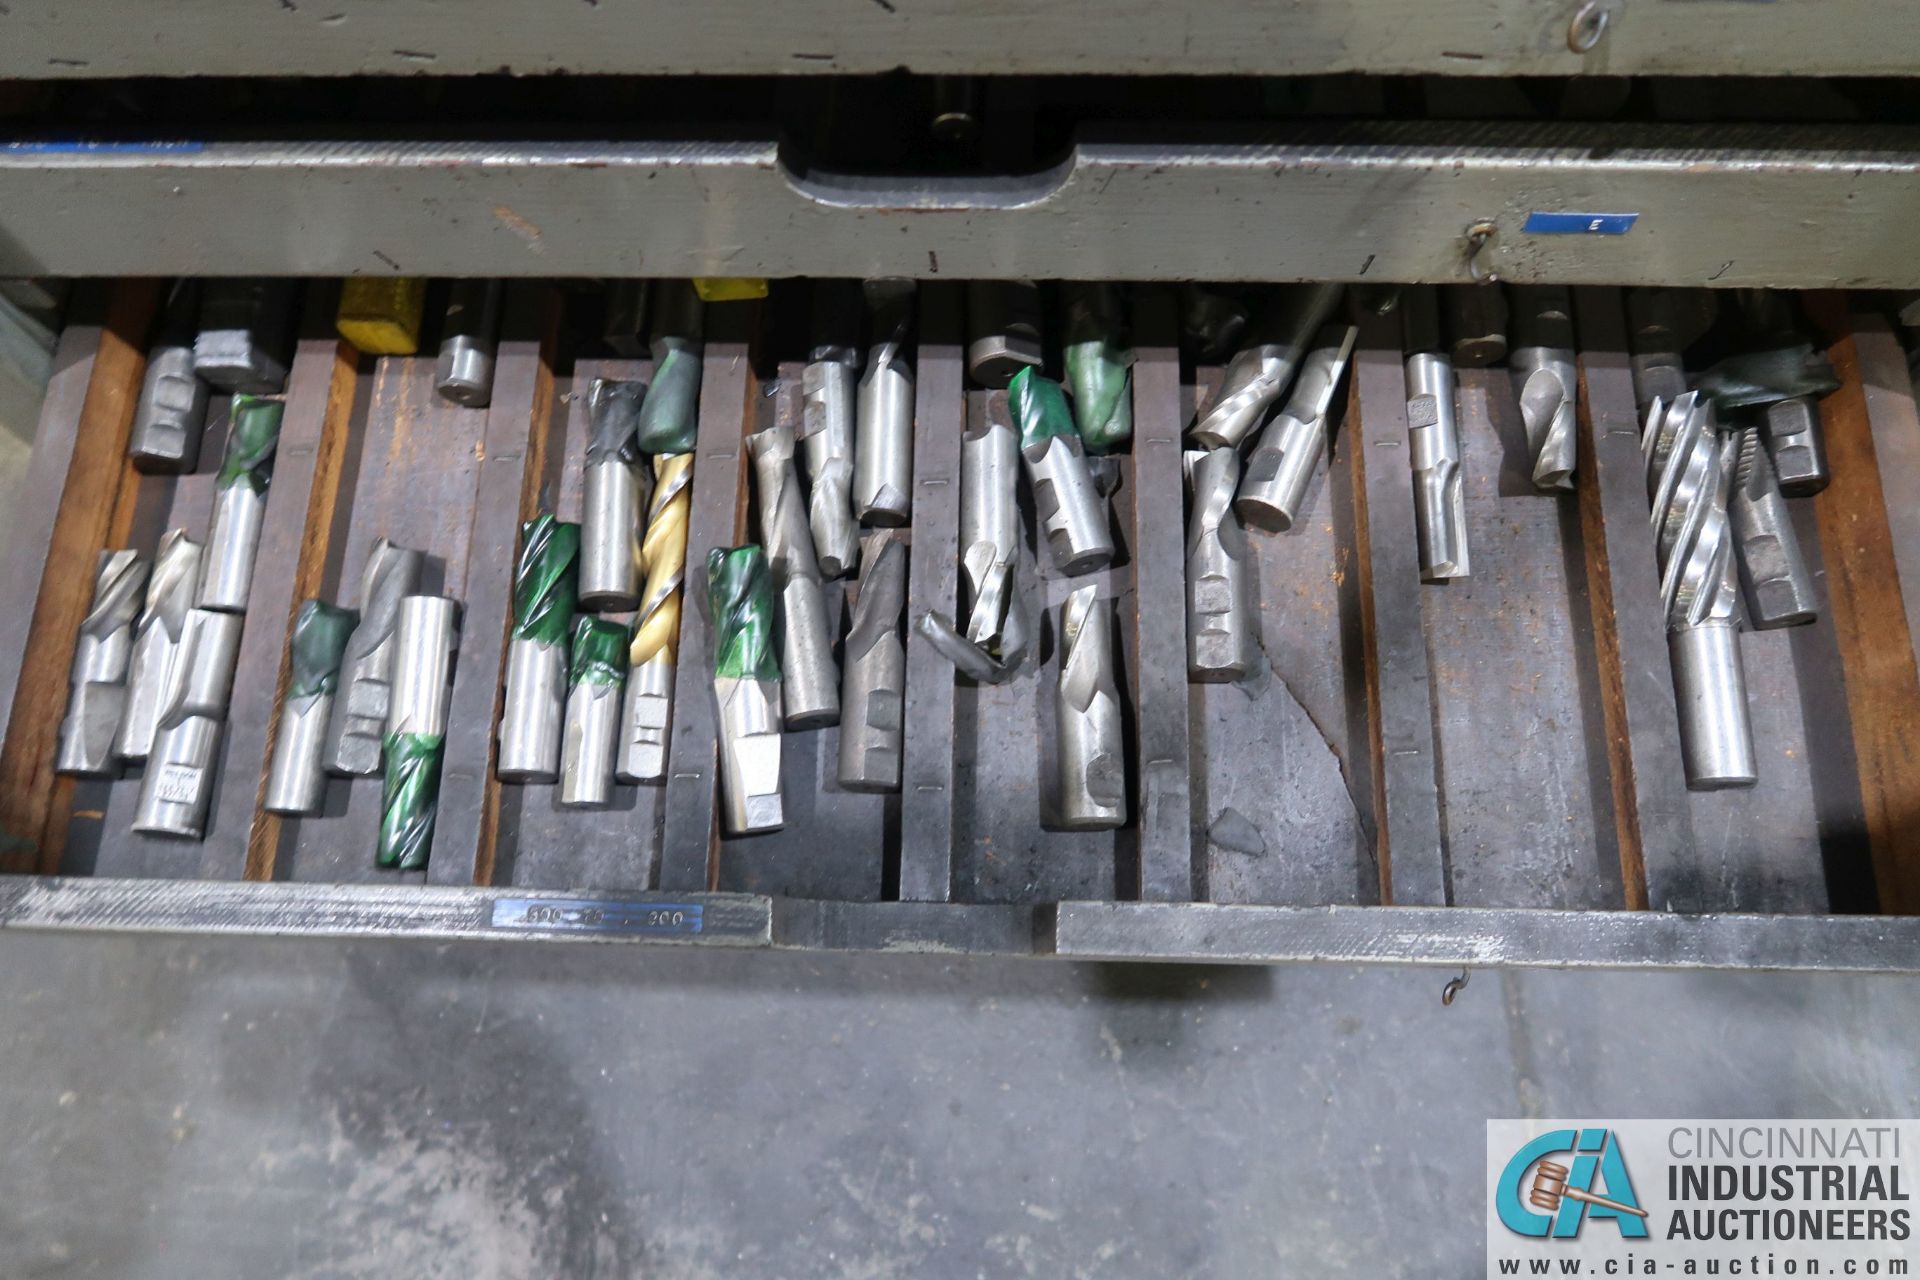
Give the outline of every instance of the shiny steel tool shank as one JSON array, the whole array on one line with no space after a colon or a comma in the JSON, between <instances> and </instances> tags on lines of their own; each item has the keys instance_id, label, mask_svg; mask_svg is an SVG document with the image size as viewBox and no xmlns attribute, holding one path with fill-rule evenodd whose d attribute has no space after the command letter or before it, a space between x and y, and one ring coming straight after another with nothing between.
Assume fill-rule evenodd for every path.
<instances>
[{"instance_id":1,"label":"shiny steel tool shank","mask_svg":"<svg viewBox=\"0 0 1920 1280\"><path fill-rule=\"evenodd\" d=\"M856 420L861 357L858 345L858 296L853 286L845 282L818 282L814 287L814 324L816 341L802 375L801 423L798 431L809 483L807 503L808 521L821 574L836 579L854 571L859 555L859 532L853 509L852 493Z\"/></svg>"},{"instance_id":2,"label":"shiny steel tool shank","mask_svg":"<svg viewBox=\"0 0 1920 1280\"><path fill-rule=\"evenodd\" d=\"M1126 817L1124 750L1112 642L1110 602L1097 598L1094 584L1074 590L1063 606L1061 625L1062 658L1057 701L1057 739L1058 825L1065 829L1107 829L1122 826Z\"/></svg>"},{"instance_id":3,"label":"shiny steel tool shank","mask_svg":"<svg viewBox=\"0 0 1920 1280\"><path fill-rule=\"evenodd\" d=\"M132 825L135 832L192 839L202 838L216 775L217 756L229 702L244 621L240 615L195 608L188 615L178 677L172 683L142 780Z\"/></svg>"},{"instance_id":4,"label":"shiny steel tool shank","mask_svg":"<svg viewBox=\"0 0 1920 1280\"><path fill-rule=\"evenodd\" d=\"M1191 498L1185 559L1188 674L1193 681L1230 682L1244 676L1251 667L1256 645L1254 616L1250 599L1250 567L1245 537L1232 505L1242 466L1236 450L1224 449L1186 451L1183 462Z\"/></svg>"},{"instance_id":5,"label":"shiny steel tool shank","mask_svg":"<svg viewBox=\"0 0 1920 1280\"><path fill-rule=\"evenodd\" d=\"M552 782L559 778L562 729L566 697L568 641L574 623L580 527L544 514L522 525L520 550L513 581L513 623L508 645L504 699L496 756L496 775L502 782Z\"/></svg>"},{"instance_id":6,"label":"shiny steel tool shank","mask_svg":"<svg viewBox=\"0 0 1920 1280\"><path fill-rule=\"evenodd\" d=\"M690 511L693 454L681 453L653 457L654 487L643 546L646 579L630 645L620 743L616 756L615 777L624 783L663 781L672 720L674 682L681 623L687 536Z\"/></svg>"},{"instance_id":7,"label":"shiny steel tool shank","mask_svg":"<svg viewBox=\"0 0 1920 1280\"><path fill-rule=\"evenodd\" d=\"M750 544L738 548L711 548L707 559L708 599L714 633L714 691L718 714L720 774L723 824L728 835L742 835L778 829L784 821L781 787L781 685L779 665L774 652L774 620L771 581L762 549Z\"/></svg>"},{"instance_id":8,"label":"shiny steel tool shank","mask_svg":"<svg viewBox=\"0 0 1920 1280\"><path fill-rule=\"evenodd\" d=\"M1060 385L1026 368L1016 375L1008 391L1009 413L1020 434L1021 452L1033 491L1036 513L1057 569L1070 576L1096 571L1110 563L1115 549L1109 529L1107 505L1096 487Z\"/></svg>"},{"instance_id":9,"label":"shiny steel tool shank","mask_svg":"<svg viewBox=\"0 0 1920 1280\"><path fill-rule=\"evenodd\" d=\"M1572 489L1576 462L1578 379L1570 292L1561 286L1526 286L1514 288L1514 343L1510 363L1533 464L1532 477L1536 487L1545 491Z\"/></svg>"},{"instance_id":10,"label":"shiny steel tool shank","mask_svg":"<svg viewBox=\"0 0 1920 1280\"><path fill-rule=\"evenodd\" d=\"M1228 363L1219 393L1190 429L1191 444L1198 448L1239 447L1259 426L1269 409L1288 389L1306 345L1331 316L1342 295L1343 285L1320 283L1284 290L1249 340Z\"/></svg>"},{"instance_id":11,"label":"shiny steel tool shank","mask_svg":"<svg viewBox=\"0 0 1920 1280\"><path fill-rule=\"evenodd\" d=\"M326 734L346 647L358 619L354 612L310 598L301 605L291 633L288 687L281 706L264 802L266 811L288 816L317 814L322 809L328 780L323 761Z\"/></svg>"},{"instance_id":12,"label":"shiny steel tool shank","mask_svg":"<svg viewBox=\"0 0 1920 1280\"><path fill-rule=\"evenodd\" d=\"M353 776L374 776L381 771L382 742L389 711L397 628L402 600L417 593L424 562L420 551L398 547L383 538L376 541L363 568L357 600L359 620L343 657L339 686L328 727L324 764L329 773Z\"/></svg>"},{"instance_id":13,"label":"shiny steel tool shank","mask_svg":"<svg viewBox=\"0 0 1920 1280\"><path fill-rule=\"evenodd\" d=\"M838 775L842 786L855 791L897 791L900 787L905 668L905 654L900 627L907 594L907 550L897 535L883 531L868 548L846 644Z\"/></svg>"},{"instance_id":14,"label":"shiny steel tool shank","mask_svg":"<svg viewBox=\"0 0 1920 1280\"><path fill-rule=\"evenodd\" d=\"M244 613L249 596L284 410L283 402L239 394L233 398L229 434L223 463L217 477L211 525L200 580L198 607Z\"/></svg>"},{"instance_id":15,"label":"shiny steel tool shank","mask_svg":"<svg viewBox=\"0 0 1920 1280\"><path fill-rule=\"evenodd\" d=\"M965 582L965 639L990 656L1014 662L1025 648L1028 628L1017 580L1021 534L1017 489L1021 460L1020 439L1007 419L1007 403L998 397L987 397L983 413L969 421L961 443L960 565Z\"/></svg>"},{"instance_id":16,"label":"shiny steel tool shank","mask_svg":"<svg viewBox=\"0 0 1920 1280\"><path fill-rule=\"evenodd\" d=\"M1457 429L1454 372L1448 357L1441 352L1434 298L1430 288L1408 290L1402 297L1406 337L1407 418L1422 579L1437 582L1470 575L1460 438Z\"/></svg>"},{"instance_id":17,"label":"shiny steel tool shank","mask_svg":"<svg viewBox=\"0 0 1920 1280\"><path fill-rule=\"evenodd\" d=\"M914 410L914 375L906 353L912 322L916 288L912 280L888 278L867 281L864 286L869 315L869 355L858 387L856 440L853 481L853 505L856 516L865 526L904 526L910 517Z\"/></svg>"},{"instance_id":18,"label":"shiny steel tool shank","mask_svg":"<svg viewBox=\"0 0 1920 1280\"><path fill-rule=\"evenodd\" d=\"M1357 336L1356 327L1339 322L1321 329L1302 363L1284 408L1265 428L1246 463L1234 510L1245 524L1271 531L1287 531L1301 515L1318 463L1326 451L1334 397Z\"/></svg>"},{"instance_id":19,"label":"shiny steel tool shank","mask_svg":"<svg viewBox=\"0 0 1920 1280\"><path fill-rule=\"evenodd\" d=\"M133 648L134 623L148 576L148 563L132 550L103 550L97 555L91 606L80 626L71 663L68 711L60 729L55 771L69 776L110 777L117 769L114 744L126 704L128 668Z\"/></svg>"},{"instance_id":20,"label":"shiny steel tool shank","mask_svg":"<svg viewBox=\"0 0 1920 1280\"><path fill-rule=\"evenodd\" d=\"M801 729L836 723L840 716L838 678L832 655L832 637L824 591L805 517L794 459L794 440L791 428L778 426L748 436L747 445L753 461L761 538L779 605L779 627L786 728Z\"/></svg>"},{"instance_id":21,"label":"shiny steel tool shank","mask_svg":"<svg viewBox=\"0 0 1920 1280\"><path fill-rule=\"evenodd\" d=\"M1750 425L1722 434L1722 464L1733 476L1728 508L1749 623L1755 630L1765 630L1810 623L1817 617L1818 605L1813 576L1804 557L1794 525L1758 427Z\"/></svg>"},{"instance_id":22,"label":"shiny steel tool shank","mask_svg":"<svg viewBox=\"0 0 1920 1280\"><path fill-rule=\"evenodd\" d=\"M201 571L203 548L178 528L163 535L156 552L153 571L147 581L145 601L136 629L131 662L128 671L125 709L115 741L115 752L124 759L143 760L150 754L170 688L177 678L184 645L187 615L194 607Z\"/></svg>"},{"instance_id":23,"label":"shiny steel tool shank","mask_svg":"<svg viewBox=\"0 0 1920 1280\"><path fill-rule=\"evenodd\" d=\"M196 468L209 400L209 385L194 372L193 313L197 307L197 291L190 281L176 281L170 294L160 338L150 353L129 439L128 454L137 470L152 473L188 473Z\"/></svg>"},{"instance_id":24,"label":"shiny steel tool shank","mask_svg":"<svg viewBox=\"0 0 1920 1280\"><path fill-rule=\"evenodd\" d=\"M424 869L430 857L459 623L458 605L445 597L413 595L401 601L396 624L392 692L382 752L384 759L381 815L376 856L377 866L407 870Z\"/></svg>"},{"instance_id":25,"label":"shiny steel tool shank","mask_svg":"<svg viewBox=\"0 0 1920 1280\"><path fill-rule=\"evenodd\" d=\"M639 382L594 379L588 394L590 433L584 463L583 501L578 568L578 597L580 605L590 610L625 611L636 606L639 588L639 522L643 498L637 439L644 388Z\"/></svg>"},{"instance_id":26,"label":"shiny steel tool shank","mask_svg":"<svg viewBox=\"0 0 1920 1280\"><path fill-rule=\"evenodd\" d=\"M460 280L454 282L444 322L436 366L435 384L439 394L451 402L467 407L479 408L489 406L493 388L503 286L500 280Z\"/></svg>"},{"instance_id":27,"label":"shiny steel tool shank","mask_svg":"<svg viewBox=\"0 0 1920 1280\"><path fill-rule=\"evenodd\" d=\"M560 778L559 803L568 806L604 806L612 800L615 749L618 741L629 632L624 624L583 615L574 621Z\"/></svg>"}]
</instances>

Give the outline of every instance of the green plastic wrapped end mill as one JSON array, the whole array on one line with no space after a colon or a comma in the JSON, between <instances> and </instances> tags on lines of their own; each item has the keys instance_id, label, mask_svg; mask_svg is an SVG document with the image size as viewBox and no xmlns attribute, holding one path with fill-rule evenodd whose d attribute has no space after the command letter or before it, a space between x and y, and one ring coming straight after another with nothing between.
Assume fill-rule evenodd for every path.
<instances>
[{"instance_id":1,"label":"green plastic wrapped end mill","mask_svg":"<svg viewBox=\"0 0 1920 1280\"><path fill-rule=\"evenodd\" d=\"M750 544L735 548L712 548L707 563L709 598L715 630L715 675L721 678L778 680L780 668L775 654L773 600L768 563L760 546Z\"/></svg>"},{"instance_id":2,"label":"green plastic wrapped end mill","mask_svg":"<svg viewBox=\"0 0 1920 1280\"><path fill-rule=\"evenodd\" d=\"M1010 416L1020 436L1020 443L1023 451L1039 446L1056 437L1076 437L1077 433L1072 414L1060 384L1036 373L1029 366L1016 373L1009 385L1008 402Z\"/></svg>"},{"instance_id":3,"label":"green plastic wrapped end mill","mask_svg":"<svg viewBox=\"0 0 1920 1280\"><path fill-rule=\"evenodd\" d=\"M623 681L628 662L629 628L623 624L606 619L583 615L576 620L573 634L569 678L571 684L613 685Z\"/></svg>"},{"instance_id":4,"label":"green plastic wrapped end mill","mask_svg":"<svg viewBox=\"0 0 1920 1280\"><path fill-rule=\"evenodd\" d=\"M276 448L285 405L280 401L244 394L237 394L232 398L229 434L222 465L217 475L216 488L227 489L237 483L246 483L257 493L266 491L271 475L271 462Z\"/></svg>"},{"instance_id":5,"label":"green plastic wrapped end mill","mask_svg":"<svg viewBox=\"0 0 1920 1280\"><path fill-rule=\"evenodd\" d=\"M577 524L560 522L548 513L522 525L521 553L514 572L514 637L552 646L565 641L573 621L577 602L577 566L580 543L580 528Z\"/></svg>"},{"instance_id":6,"label":"green plastic wrapped end mill","mask_svg":"<svg viewBox=\"0 0 1920 1280\"><path fill-rule=\"evenodd\" d=\"M427 867L436 816L444 735L432 734L388 733L384 739L384 769L381 818L376 859L379 867L413 871Z\"/></svg>"},{"instance_id":7,"label":"green plastic wrapped end mill","mask_svg":"<svg viewBox=\"0 0 1920 1280\"><path fill-rule=\"evenodd\" d=\"M686 453L693 451L697 427L697 406L701 384L702 345L694 339L667 338L660 343L663 351L641 406L637 440L641 450L652 455Z\"/></svg>"},{"instance_id":8,"label":"green plastic wrapped end mill","mask_svg":"<svg viewBox=\"0 0 1920 1280\"><path fill-rule=\"evenodd\" d=\"M290 674L287 696L292 699L335 692L345 649L359 618L357 611L338 607L316 599L303 602L294 623L290 645Z\"/></svg>"},{"instance_id":9,"label":"green plastic wrapped end mill","mask_svg":"<svg viewBox=\"0 0 1920 1280\"><path fill-rule=\"evenodd\" d=\"M1131 352L1127 346L1117 293L1110 285L1076 286L1069 302L1066 335L1065 365L1080 437L1091 452L1104 453L1123 445L1132 434Z\"/></svg>"}]
</instances>

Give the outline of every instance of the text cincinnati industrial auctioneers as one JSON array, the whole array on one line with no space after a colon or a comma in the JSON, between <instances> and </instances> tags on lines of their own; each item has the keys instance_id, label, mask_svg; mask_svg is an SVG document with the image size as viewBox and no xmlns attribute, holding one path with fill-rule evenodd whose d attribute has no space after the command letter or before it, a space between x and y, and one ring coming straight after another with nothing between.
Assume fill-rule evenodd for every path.
<instances>
[{"instance_id":1,"label":"text cincinnati industrial auctioneers","mask_svg":"<svg viewBox=\"0 0 1920 1280\"><path fill-rule=\"evenodd\" d=\"M1666 1225L1668 1239L1906 1241L1911 1233L1910 1188L1903 1179L1901 1133L1898 1126L1782 1126L1676 1127L1668 1135L1667 1198L1673 1203ZM1783 1208L1780 1202L1794 1202L1801 1207Z\"/></svg>"}]
</instances>

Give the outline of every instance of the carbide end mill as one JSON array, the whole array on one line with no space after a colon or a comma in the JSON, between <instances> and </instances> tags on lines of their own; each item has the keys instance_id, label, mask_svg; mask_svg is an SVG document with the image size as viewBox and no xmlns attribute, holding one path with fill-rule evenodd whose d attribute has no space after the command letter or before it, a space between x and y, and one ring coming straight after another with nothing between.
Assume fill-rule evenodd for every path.
<instances>
[{"instance_id":1,"label":"carbide end mill","mask_svg":"<svg viewBox=\"0 0 1920 1280\"><path fill-rule=\"evenodd\" d=\"M1510 362L1533 464L1533 482L1538 489L1571 490L1576 461L1578 381L1570 293L1560 286L1515 287L1514 346Z\"/></svg>"},{"instance_id":2,"label":"carbide end mill","mask_svg":"<svg viewBox=\"0 0 1920 1280\"><path fill-rule=\"evenodd\" d=\"M1479 368L1495 364L1507 357L1509 312L1505 294L1498 283L1487 283L1445 286L1442 290L1446 308L1451 358L1456 367Z\"/></svg>"},{"instance_id":3,"label":"carbide end mill","mask_svg":"<svg viewBox=\"0 0 1920 1280\"><path fill-rule=\"evenodd\" d=\"M1224 448L1207 451L1187 451L1183 459L1191 497L1186 553L1187 654L1190 679L1203 682L1230 682L1244 676L1251 667L1255 644L1253 611L1249 597L1250 568L1244 534L1231 506L1242 468L1236 451Z\"/></svg>"},{"instance_id":4,"label":"carbide end mill","mask_svg":"<svg viewBox=\"0 0 1920 1280\"><path fill-rule=\"evenodd\" d=\"M844 787L858 791L897 791L900 785L905 667L905 654L900 629L907 584L907 554L897 534L880 533L877 553L869 546L846 646L842 723L839 754L839 780Z\"/></svg>"},{"instance_id":5,"label":"carbide end mill","mask_svg":"<svg viewBox=\"0 0 1920 1280\"><path fill-rule=\"evenodd\" d=\"M339 690L328 726L325 766L330 773L352 776L372 776L380 773L382 744L390 703L396 631L402 599L417 593L424 560L420 551L397 547L382 537L370 551L362 574L357 602L360 619L343 657Z\"/></svg>"},{"instance_id":6,"label":"carbide end mill","mask_svg":"<svg viewBox=\"0 0 1920 1280\"><path fill-rule=\"evenodd\" d=\"M380 867L414 870L425 868L430 856L451 689L454 655L458 645L458 605L450 598L415 595L402 600L398 612L391 701L383 746L384 762L381 817L375 863Z\"/></svg>"},{"instance_id":7,"label":"carbide end mill","mask_svg":"<svg viewBox=\"0 0 1920 1280\"><path fill-rule=\"evenodd\" d=\"M653 461L655 483L643 548L647 577L630 646L621 740L615 762L615 777L624 783L664 781L672 719L674 682L680 626L691 489L693 454L656 455Z\"/></svg>"},{"instance_id":8,"label":"carbide end mill","mask_svg":"<svg viewBox=\"0 0 1920 1280\"><path fill-rule=\"evenodd\" d=\"M645 279L620 279L607 281L602 331L605 344L622 358L638 358L647 354L647 332L645 325L650 282Z\"/></svg>"},{"instance_id":9,"label":"carbide end mill","mask_svg":"<svg viewBox=\"0 0 1920 1280\"><path fill-rule=\"evenodd\" d=\"M655 311L650 348L655 368L639 413L637 444L644 453L655 455L690 453L695 446L704 349L702 304L689 281L664 282L652 291Z\"/></svg>"},{"instance_id":10,"label":"carbide end mill","mask_svg":"<svg viewBox=\"0 0 1920 1280\"><path fill-rule=\"evenodd\" d=\"M589 610L624 611L636 607L639 588L639 523L642 500L636 439L644 390L641 383L600 378L590 385L588 403L591 431L584 461L583 512L578 573L578 601Z\"/></svg>"},{"instance_id":11,"label":"carbide end mill","mask_svg":"<svg viewBox=\"0 0 1920 1280\"><path fill-rule=\"evenodd\" d=\"M1005 388L1022 368L1039 368L1044 360L1041 342L1041 306L1038 286L1031 280L971 280L967 287L967 316L970 334L967 356L968 373L979 387Z\"/></svg>"},{"instance_id":12,"label":"carbide end mill","mask_svg":"<svg viewBox=\"0 0 1920 1280\"><path fill-rule=\"evenodd\" d=\"M1092 584L1075 590L1063 605L1061 637L1063 652L1057 704L1057 737L1060 826L1066 829L1107 829L1122 826L1126 817L1126 796L1120 711L1112 645L1110 602L1099 599Z\"/></svg>"},{"instance_id":13,"label":"carbide end mill","mask_svg":"<svg viewBox=\"0 0 1920 1280\"><path fill-rule=\"evenodd\" d=\"M854 570L859 556L859 533L852 505L854 442L860 368L857 293L848 282L819 282L814 285L814 330L818 340L802 373L801 423L798 434L803 449L809 483L808 518L820 571L828 578L841 578Z\"/></svg>"},{"instance_id":14,"label":"carbide end mill","mask_svg":"<svg viewBox=\"0 0 1920 1280\"><path fill-rule=\"evenodd\" d=\"M1733 474L1728 511L1737 553L1737 563L1752 626L1759 631L1814 622L1818 609L1813 579L1803 555L1794 526L1757 427L1746 426L1724 434L1721 463Z\"/></svg>"},{"instance_id":15,"label":"carbide end mill","mask_svg":"<svg viewBox=\"0 0 1920 1280\"><path fill-rule=\"evenodd\" d=\"M864 287L869 313L869 356L858 388L853 500L855 514L865 526L904 526L910 517L914 411L914 375L906 353L913 315L915 288L913 280L888 278L866 281Z\"/></svg>"},{"instance_id":16,"label":"carbide end mill","mask_svg":"<svg viewBox=\"0 0 1920 1280\"><path fill-rule=\"evenodd\" d=\"M1020 447L1033 489L1036 511L1054 561L1062 573L1072 576L1100 570L1110 563L1114 553L1106 507L1093 482L1081 442L1059 385L1027 369L1016 375L1008 393L1009 413L1020 434Z\"/></svg>"},{"instance_id":17,"label":"carbide end mill","mask_svg":"<svg viewBox=\"0 0 1920 1280\"><path fill-rule=\"evenodd\" d=\"M1252 338L1229 362L1219 393L1189 431L1192 442L1198 448L1239 447L1257 428L1271 406L1287 391L1307 342L1327 322L1342 295L1342 285L1321 283L1283 291L1263 318Z\"/></svg>"},{"instance_id":18,"label":"carbide end mill","mask_svg":"<svg viewBox=\"0 0 1920 1280\"><path fill-rule=\"evenodd\" d=\"M580 531L577 524L560 522L548 513L522 525L520 553L515 568L513 591L513 623L508 649L503 710L497 747L496 774L501 781L551 783L559 777L561 737L567 681L567 644L574 622Z\"/></svg>"},{"instance_id":19,"label":"carbide end mill","mask_svg":"<svg viewBox=\"0 0 1920 1280\"><path fill-rule=\"evenodd\" d=\"M707 567L714 636L714 687L718 716L723 824L728 835L741 835L778 829L784 822L781 789L781 679L775 654L772 589L766 561L760 547L751 544L736 548L712 548L709 553Z\"/></svg>"},{"instance_id":20,"label":"carbide end mill","mask_svg":"<svg viewBox=\"0 0 1920 1280\"><path fill-rule=\"evenodd\" d=\"M197 291L189 280L175 282L168 301L160 339L151 350L129 440L128 453L136 469L151 473L187 473L197 466L210 389L194 372L192 313L197 304Z\"/></svg>"},{"instance_id":21,"label":"carbide end mill","mask_svg":"<svg viewBox=\"0 0 1920 1280\"><path fill-rule=\"evenodd\" d=\"M264 803L267 812L288 816L313 815L322 810L328 779L323 764L325 738L346 646L358 621L357 613L311 598L301 605L290 636L288 686L281 707Z\"/></svg>"},{"instance_id":22,"label":"carbide end mill","mask_svg":"<svg viewBox=\"0 0 1920 1280\"><path fill-rule=\"evenodd\" d=\"M1132 401L1131 368L1133 360L1118 286L1105 283L1070 283L1063 286L1066 308L1066 338L1065 363L1079 435L1089 451L1104 454L1124 444L1132 435Z\"/></svg>"},{"instance_id":23,"label":"carbide end mill","mask_svg":"<svg viewBox=\"0 0 1920 1280\"><path fill-rule=\"evenodd\" d=\"M615 753L621 717L622 694L630 636L625 624L583 615L576 620L573 632L562 758L559 804L570 806L603 806L611 802Z\"/></svg>"},{"instance_id":24,"label":"carbide end mill","mask_svg":"<svg viewBox=\"0 0 1920 1280\"><path fill-rule=\"evenodd\" d=\"M1795 397L1776 402L1760 410L1760 422L1766 446L1774 464L1782 493L1790 497L1809 496L1827 488L1829 476L1817 403L1811 397Z\"/></svg>"},{"instance_id":25,"label":"carbide end mill","mask_svg":"<svg viewBox=\"0 0 1920 1280\"><path fill-rule=\"evenodd\" d=\"M55 771L70 776L110 777L116 769L114 743L126 702L126 683L133 644L133 626L148 575L148 564L132 550L102 551L97 557L92 605L80 626L70 669L70 693L67 715L61 726Z\"/></svg>"},{"instance_id":26,"label":"carbide end mill","mask_svg":"<svg viewBox=\"0 0 1920 1280\"><path fill-rule=\"evenodd\" d=\"M283 279L209 280L202 289L200 328L194 342L195 373L216 388L233 393L275 395L283 391L288 370L286 351L293 311L293 281Z\"/></svg>"},{"instance_id":27,"label":"carbide end mill","mask_svg":"<svg viewBox=\"0 0 1920 1280\"><path fill-rule=\"evenodd\" d=\"M499 280L459 280L454 282L445 316L436 367L436 390L447 400L466 407L483 408L490 404L494 379L503 286Z\"/></svg>"},{"instance_id":28,"label":"carbide end mill","mask_svg":"<svg viewBox=\"0 0 1920 1280\"><path fill-rule=\"evenodd\" d=\"M200 582L198 607L241 613L246 610L284 410L283 402L237 394L233 399L229 434L222 466L217 476L211 525Z\"/></svg>"},{"instance_id":29,"label":"carbide end mill","mask_svg":"<svg viewBox=\"0 0 1920 1280\"><path fill-rule=\"evenodd\" d=\"M115 741L115 753L126 759L145 759L150 753L168 691L177 676L187 615L194 605L200 579L203 548L178 528L163 535L157 550L136 632L127 680L125 709Z\"/></svg>"},{"instance_id":30,"label":"carbide end mill","mask_svg":"<svg viewBox=\"0 0 1920 1280\"><path fill-rule=\"evenodd\" d=\"M229 702L244 621L242 616L197 608L188 614L179 677L172 685L142 780L132 825L135 832L193 839L203 835L216 773L218 749Z\"/></svg>"},{"instance_id":31,"label":"carbide end mill","mask_svg":"<svg viewBox=\"0 0 1920 1280\"><path fill-rule=\"evenodd\" d=\"M837 723L840 716L838 681L832 655L832 636L821 579L805 519L794 459L794 440L791 428L778 426L748 436L747 445L753 461L761 537L780 608L781 665L787 729L802 729Z\"/></svg>"},{"instance_id":32,"label":"carbide end mill","mask_svg":"<svg viewBox=\"0 0 1920 1280\"><path fill-rule=\"evenodd\" d=\"M1409 442L1422 577L1428 581L1443 581L1470 575L1460 442L1457 428L1454 371L1446 356L1437 350L1438 328L1431 289L1408 290L1402 301L1407 337L1406 375Z\"/></svg>"},{"instance_id":33,"label":"carbide end mill","mask_svg":"<svg viewBox=\"0 0 1920 1280\"><path fill-rule=\"evenodd\" d=\"M1287 531L1301 515L1315 471L1326 449L1334 398L1358 334L1354 325L1339 323L1326 326L1317 334L1302 364L1284 408L1267 426L1247 461L1234 510L1245 524L1271 531Z\"/></svg>"},{"instance_id":34,"label":"carbide end mill","mask_svg":"<svg viewBox=\"0 0 1920 1280\"><path fill-rule=\"evenodd\" d=\"M968 424L961 445L960 564L965 581L967 609L965 639L989 655L1005 659L1024 643L1026 627L1017 581L1021 531L1017 494L1021 443L1008 419L1008 402L995 396L985 398L984 413Z\"/></svg>"}]
</instances>

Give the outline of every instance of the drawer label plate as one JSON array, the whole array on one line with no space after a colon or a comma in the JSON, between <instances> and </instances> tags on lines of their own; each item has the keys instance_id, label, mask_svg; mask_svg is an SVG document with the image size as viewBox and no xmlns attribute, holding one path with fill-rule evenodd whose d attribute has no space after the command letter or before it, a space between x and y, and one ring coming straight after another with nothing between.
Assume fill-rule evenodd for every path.
<instances>
[{"instance_id":1,"label":"drawer label plate","mask_svg":"<svg viewBox=\"0 0 1920 1280\"><path fill-rule=\"evenodd\" d=\"M1634 226L1639 213L1599 213L1534 211L1529 214L1523 229L1528 234L1577 234L1624 235Z\"/></svg>"},{"instance_id":2,"label":"drawer label plate","mask_svg":"<svg viewBox=\"0 0 1920 1280\"><path fill-rule=\"evenodd\" d=\"M552 933L591 933L638 936L699 935L704 929L704 907L700 904L602 898L541 898L497 898L492 905L490 924L494 929Z\"/></svg>"}]
</instances>

